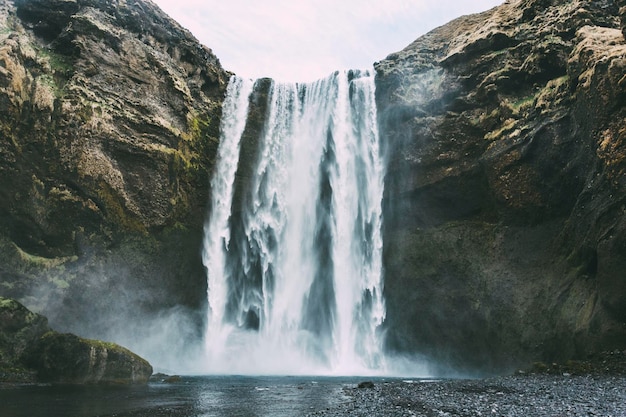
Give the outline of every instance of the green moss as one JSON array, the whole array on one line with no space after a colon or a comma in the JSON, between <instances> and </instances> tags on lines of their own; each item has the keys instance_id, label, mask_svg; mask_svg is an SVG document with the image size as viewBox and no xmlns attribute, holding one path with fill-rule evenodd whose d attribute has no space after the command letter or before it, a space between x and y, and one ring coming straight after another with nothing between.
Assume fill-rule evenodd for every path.
<instances>
[{"instance_id":1,"label":"green moss","mask_svg":"<svg viewBox=\"0 0 626 417\"><path fill-rule=\"evenodd\" d=\"M569 76L566 75L549 81L543 89L541 89L537 95L536 107L544 112L549 109L561 106L564 99L569 96L567 93L567 87L570 81Z\"/></svg>"},{"instance_id":2,"label":"green moss","mask_svg":"<svg viewBox=\"0 0 626 417\"><path fill-rule=\"evenodd\" d=\"M99 340L82 338L79 337L80 342L84 343L90 346L101 349L106 350L122 353L128 352L128 350L112 342L107 342Z\"/></svg>"},{"instance_id":3,"label":"green moss","mask_svg":"<svg viewBox=\"0 0 626 417\"><path fill-rule=\"evenodd\" d=\"M7 365L3 365L0 363L0 382L5 382L11 384L31 384L36 382L36 372L32 370L13 364ZM0 358L0 362L2 363L2 358Z\"/></svg>"},{"instance_id":4,"label":"green moss","mask_svg":"<svg viewBox=\"0 0 626 417\"><path fill-rule=\"evenodd\" d=\"M55 331L49 330L40 337L41 341L42 340L48 339L54 337L59 334Z\"/></svg>"},{"instance_id":5,"label":"green moss","mask_svg":"<svg viewBox=\"0 0 626 417\"><path fill-rule=\"evenodd\" d=\"M75 260L75 257L68 257L48 258L40 256L30 254L26 252L19 247L15 243L11 243L15 251L18 256L20 261L23 262L26 266L38 269L51 269L60 266L69 261Z\"/></svg>"},{"instance_id":6,"label":"green moss","mask_svg":"<svg viewBox=\"0 0 626 417\"><path fill-rule=\"evenodd\" d=\"M484 137L484 139L492 141L500 138L506 133L513 131L516 127L518 123L518 120L512 119L507 119L500 128L487 133Z\"/></svg>"},{"instance_id":7,"label":"green moss","mask_svg":"<svg viewBox=\"0 0 626 417\"><path fill-rule=\"evenodd\" d=\"M19 305L15 300L7 298L0 297L0 309L15 310L19 307Z\"/></svg>"},{"instance_id":8,"label":"green moss","mask_svg":"<svg viewBox=\"0 0 626 417\"><path fill-rule=\"evenodd\" d=\"M128 356L136 360L142 361L146 361L138 355L124 347L112 342L101 341L101 340L90 339L78 337L78 339L80 342L96 349L105 350L109 352ZM125 379L120 379L119 382L125 384L129 382ZM114 381L108 381L111 382L116 382Z\"/></svg>"},{"instance_id":9,"label":"green moss","mask_svg":"<svg viewBox=\"0 0 626 417\"><path fill-rule=\"evenodd\" d=\"M72 58L55 52L45 47L40 47L34 44L34 48L37 54L43 61L48 63L51 73L47 73L48 71L41 76L49 79L48 84L52 86L56 97L62 97L65 93L65 85L74 72L74 62Z\"/></svg>"},{"instance_id":10,"label":"green moss","mask_svg":"<svg viewBox=\"0 0 626 417\"><path fill-rule=\"evenodd\" d=\"M107 183L102 180L99 185L98 196L105 208L107 215L109 221L114 224L119 225L124 229L128 231L141 233L142 234L147 234L147 230L144 224L136 216L125 209L120 199Z\"/></svg>"},{"instance_id":11,"label":"green moss","mask_svg":"<svg viewBox=\"0 0 626 417\"><path fill-rule=\"evenodd\" d=\"M56 72L60 72L64 75L70 75L74 70L74 63L69 57L55 53L50 51L48 56L50 65L52 69Z\"/></svg>"},{"instance_id":12,"label":"green moss","mask_svg":"<svg viewBox=\"0 0 626 417\"><path fill-rule=\"evenodd\" d=\"M213 163L213 159L217 149L219 130L219 117L214 117L211 113L201 114L188 113L187 118L187 130L179 134L182 140L178 142L178 147L171 152L169 167L173 177L177 178L179 187L175 197L170 202L182 216L189 206L187 191L195 189L199 186L204 186L204 179Z\"/></svg>"},{"instance_id":13,"label":"green moss","mask_svg":"<svg viewBox=\"0 0 626 417\"><path fill-rule=\"evenodd\" d=\"M38 56L47 61L52 71L66 77L70 75L74 72L74 63L72 58L58 53L46 47L42 47L35 45L33 45Z\"/></svg>"},{"instance_id":14,"label":"green moss","mask_svg":"<svg viewBox=\"0 0 626 417\"><path fill-rule=\"evenodd\" d=\"M51 74L44 74L38 77L37 76L37 81L42 84L50 88L56 98L58 98L62 97L63 93L62 88L59 87L54 78Z\"/></svg>"},{"instance_id":15,"label":"green moss","mask_svg":"<svg viewBox=\"0 0 626 417\"><path fill-rule=\"evenodd\" d=\"M194 168L191 160L186 157L181 151L175 150L171 153L172 157L172 168L177 172L186 171L190 171Z\"/></svg>"},{"instance_id":16,"label":"green moss","mask_svg":"<svg viewBox=\"0 0 626 417\"><path fill-rule=\"evenodd\" d=\"M4 238L0 238L0 262L4 267L8 271L16 275L10 274L7 282L0 282L0 288L6 289L8 294L21 294L16 297L23 297L22 289L34 286L46 285L50 289L66 290L71 286L71 282L76 278L76 274L72 264L78 260L77 255L50 258L31 254L24 250L14 243ZM30 305L38 304L36 302L31 302Z\"/></svg>"},{"instance_id":17,"label":"green moss","mask_svg":"<svg viewBox=\"0 0 626 417\"><path fill-rule=\"evenodd\" d=\"M518 114L525 110L532 108L537 98L537 94L533 94L522 98L519 100L511 104L512 109L514 114Z\"/></svg>"},{"instance_id":18,"label":"green moss","mask_svg":"<svg viewBox=\"0 0 626 417\"><path fill-rule=\"evenodd\" d=\"M187 132L182 135L183 139L192 141L200 139L210 124L210 119L207 118L205 119L189 114L187 122L188 128Z\"/></svg>"}]
</instances>

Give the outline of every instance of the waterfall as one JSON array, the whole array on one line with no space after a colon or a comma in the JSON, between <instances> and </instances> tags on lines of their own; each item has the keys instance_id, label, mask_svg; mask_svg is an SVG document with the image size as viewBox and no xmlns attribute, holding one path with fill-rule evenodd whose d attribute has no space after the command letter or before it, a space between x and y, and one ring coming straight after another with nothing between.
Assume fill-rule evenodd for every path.
<instances>
[{"instance_id":1,"label":"waterfall","mask_svg":"<svg viewBox=\"0 0 626 417\"><path fill-rule=\"evenodd\" d=\"M300 374L369 374L382 372L385 366L380 336L377 331L384 318L385 310L382 294L382 265L381 206L384 170L380 154L376 117L374 76L371 71L344 71L310 84L253 83L236 77L231 78L224 104L217 161L211 184L211 206L205 229L203 259L207 272L209 310L206 333L206 370L213 373ZM252 97L264 85L268 95L261 129L246 129ZM255 156L240 161L242 136L254 138ZM238 172L244 169L251 173L246 181Z\"/></svg>"}]
</instances>

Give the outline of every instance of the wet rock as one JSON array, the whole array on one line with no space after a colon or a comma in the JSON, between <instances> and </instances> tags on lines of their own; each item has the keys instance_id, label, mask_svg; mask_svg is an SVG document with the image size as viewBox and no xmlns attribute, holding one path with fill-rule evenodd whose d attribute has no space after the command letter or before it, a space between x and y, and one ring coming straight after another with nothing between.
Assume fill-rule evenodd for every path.
<instances>
[{"instance_id":1,"label":"wet rock","mask_svg":"<svg viewBox=\"0 0 626 417\"><path fill-rule=\"evenodd\" d=\"M0 382L7 383L45 382L81 384L145 384L153 371L151 365L139 356L116 344L80 338L72 334L62 334L50 330L46 318L30 311L17 301L0 297Z\"/></svg>"},{"instance_id":2,"label":"wet rock","mask_svg":"<svg viewBox=\"0 0 626 417\"><path fill-rule=\"evenodd\" d=\"M507 377L481 380L472 379L468 380L458 379L408 383L395 380L377 384L377 389L344 389L344 394L349 399L333 408L313 411L310 416L362 416L366 415L387 416L506 416L513 417L571 415L624 415L626 408L623 391L626 387L626 380L622 377L600 377L594 378L574 376L566 377L541 375L537 376Z\"/></svg>"},{"instance_id":3,"label":"wet rock","mask_svg":"<svg viewBox=\"0 0 626 417\"><path fill-rule=\"evenodd\" d=\"M26 351L23 362L36 371L39 379L44 382L71 384L146 384L152 373L152 367L147 361L126 349L116 344L81 338L75 335L50 332L42 336L30 350Z\"/></svg>"},{"instance_id":4,"label":"wet rock","mask_svg":"<svg viewBox=\"0 0 626 417\"><path fill-rule=\"evenodd\" d=\"M177 375L172 375L165 378L164 382L169 383L180 383L182 380L181 376Z\"/></svg>"},{"instance_id":5,"label":"wet rock","mask_svg":"<svg viewBox=\"0 0 626 417\"><path fill-rule=\"evenodd\" d=\"M177 375L170 375L162 373L156 373L151 376L149 380L152 382L169 383L178 383L182 381L182 380L181 376Z\"/></svg>"},{"instance_id":6,"label":"wet rock","mask_svg":"<svg viewBox=\"0 0 626 417\"><path fill-rule=\"evenodd\" d=\"M33 371L25 368L21 360L25 351L31 346L44 334L49 331L47 319L30 311L18 302L14 300L0 297L0 381L17 382L31 382L36 379Z\"/></svg>"},{"instance_id":7,"label":"wet rock","mask_svg":"<svg viewBox=\"0 0 626 417\"><path fill-rule=\"evenodd\" d=\"M378 115L389 169L386 176L384 207L386 330L389 349L423 356L460 368L500 372L534 360L562 361L626 345L626 283L625 156L624 1L514 0L481 14L463 17L429 33L376 64ZM206 306L206 278L199 252L211 170L216 155L221 107L228 76L212 53L150 2L79 0L0 0L0 137L0 213L0 294L15 297L48 314L51 321L72 332L86 327L97 335L165 310L186 306L197 312ZM254 159L268 79L253 96L252 113L242 141L242 162ZM243 163L237 181L248 181L251 164ZM201 329L202 314L190 315ZM242 204L242 193L235 195L235 204Z\"/></svg>"},{"instance_id":8,"label":"wet rock","mask_svg":"<svg viewBox=\"0 0 626 417\"><path fill-rule=\"evenodd\" d=\"M421 353L433 360L469 370L506 371L536 358L548 362L577 358L626 345L626 295L623 271L626 266L626 225L624 218L626 160L625 156L624 58L626 43L620 28L620 13L615 2L575 1L510 1L483 13L460 18L421 37L401 51L376 64L378 113L389 166L385 186L385 262L388 348L402 352Z\"/></svg>"},{"instance_id":9,"label":"wet rock","mask_svg":"<svg viewBox=\"0 0 626 417\"><path fill-rule=\"evenodd\" d=\"M221 104L230 73L223 70L215 55L150 1L52 0L4 0L0 2L0 138L0 193L0 295L16 298L46 314L55 327L70 331L103 334L118 325L151 314L162 308L200 308L205 301L202 288L207 284L199 252L209 187L208 180L217 150ZM124 295L142 293L141 300L121 298L117 308L111 308L108 295L112 288L125 288Z\"/></svg>"}]
</instances>

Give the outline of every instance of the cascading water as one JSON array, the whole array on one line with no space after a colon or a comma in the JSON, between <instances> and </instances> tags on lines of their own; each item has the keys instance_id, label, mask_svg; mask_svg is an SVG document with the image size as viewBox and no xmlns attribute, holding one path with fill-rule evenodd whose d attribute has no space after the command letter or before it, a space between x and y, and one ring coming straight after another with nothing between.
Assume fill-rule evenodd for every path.
<instances>
[{"instance_id":1,"label":"cascading water","mask_svg":"<svg viewBox=\"0 0 626 417\"><path fill-rule=\"evenodd\" d=\"M272 82L267 93L267 111L258 139L257 156L250 181L236 181L242 137L248 116L250 99L255 87L252 82L235 77L231 79L224 104L217 164L211 184L211 213L205 226L204 261L207 270L209 311L206 330L207 371L216 373L327 374L369 374L383 372L385 366L378 329L384 318L385 310L382 295L382 267L381 206L384 170L379 150L373 76L369 71L349 71L336 73L312 84L280 84ZM236 192L244 196L234 200Z\"/></svg>"}]
</instances>

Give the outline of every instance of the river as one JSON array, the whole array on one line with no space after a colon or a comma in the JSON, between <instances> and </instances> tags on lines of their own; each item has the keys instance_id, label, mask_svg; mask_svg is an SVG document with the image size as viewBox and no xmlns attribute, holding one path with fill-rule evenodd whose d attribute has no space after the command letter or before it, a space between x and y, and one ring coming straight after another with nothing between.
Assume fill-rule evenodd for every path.
<instances>
[{"instance_id":1,"label":"river","mask_svg":"<svg viewBox=\"0 0 626 417\"><path fill-rule=\"evenodd\" d=\"M373 388L357 388L364 378L322 377L261 377L225 376L183 377L176 383L152 382L146 386L128 387L66 386L26 386L0 389L0 416L5 417L191 417L230 416L246 417L261 416L427 416L469 417L488 416L524 417L585 416L620 417L626 416L626 376L580 376L524 375L486 379L443 379L439 380L382 378L368 379L373 382Z\"/></svg>"}]
</instances>

